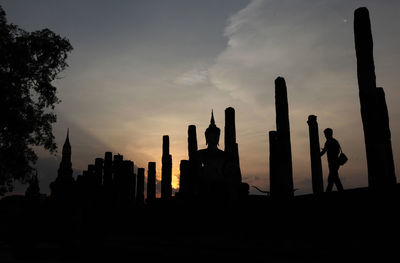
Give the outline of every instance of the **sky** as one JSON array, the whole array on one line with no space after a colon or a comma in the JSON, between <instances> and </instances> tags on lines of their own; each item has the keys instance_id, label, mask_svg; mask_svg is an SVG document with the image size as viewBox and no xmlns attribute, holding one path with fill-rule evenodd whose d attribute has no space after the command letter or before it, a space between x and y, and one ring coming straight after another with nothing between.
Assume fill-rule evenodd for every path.
<instances>
[{"instance_id":1,"label":"sky","mask_svg":"<svg viewBox=\"0 0 400 263\"><path fill-rule=\"evenodd\" d=\"M220 149L223 149L224 108L234 107L236 112L236 130L243 181L265 190L269 190L268 132L275 129L274 80L279 76L285 77L288 93L293 163L293 179L297 194L312 193L307 117L311 114L318 115L320 143L324 143L323 129L330 127L350 161L338 171L345 189L367 186L367 170L363 132L359 104L353 29L353 11L362 5L369 9L371 17L377 85L384 88L388 107L397 178L400 179L400 105L399 72L400 64L400 16L400 1L356 0L200 0L144 0L124 1L88 0L84 1L24 0L0 0L9 21L29 31L47 28L69 39L74 49L68 59L69 68L63 72L55 83L61 103L56 106L57 122L53 127L59 150L55 156L38 149L39 159L37 164L42 192L49 192L49 183L55 179L67 130L69 127L74 175L78 175L106 151L123 154L125 159L133 160L137 167L147 167L148 162L157 161L157 178L161 180L162 135L169 135L173 166L173 187L178 189L180 160L187 159L187 125L196 124L199 149L206 148L204 132L208 126L212 108L217 126L221 129ZM322 157L325 185L328 173L326 157ZM251 187L251 193L259 193Z\"/></svg>"}]
</instances>

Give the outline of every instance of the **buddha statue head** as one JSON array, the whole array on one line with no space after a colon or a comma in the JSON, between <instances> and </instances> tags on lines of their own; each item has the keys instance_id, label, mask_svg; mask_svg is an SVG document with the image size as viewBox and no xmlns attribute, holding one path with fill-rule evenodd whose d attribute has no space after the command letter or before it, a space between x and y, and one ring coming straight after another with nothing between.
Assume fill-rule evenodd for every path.
<instances>
[{"instance_id":1,"label":"buddha statue head","mask_svg":"<svg viewBox=\"0 0 400 263\"><path fill-rule=\"evenodd\" d=\"M210 123L209 127L205 130L206 143L208 146L208 148L217 148L217 147L219 143L220 134L220 130L215 124L214 116L213 115L213 111L212 111Z\"/></svg>"}]
</instances>

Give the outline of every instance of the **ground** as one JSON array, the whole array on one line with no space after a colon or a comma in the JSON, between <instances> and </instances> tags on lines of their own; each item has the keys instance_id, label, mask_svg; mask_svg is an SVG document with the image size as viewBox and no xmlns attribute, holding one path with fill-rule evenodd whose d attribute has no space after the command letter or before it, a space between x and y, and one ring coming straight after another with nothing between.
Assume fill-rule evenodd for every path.
<instances>
[{"instance_id":1,"label":"ground","mask_svg":"<svg viewBox=\"0 0 400 263\"><path fill-rule=\"evenodd\" d=\"M0 262L74 262L83 259L104 259L121 261L125 258L134 259L155 259L168 258L173 260L182 257L192 259L216 257L231 258L244 258L250 262L258 260L274 262L331 262L351 259L359 261L376 257L380 260L394 256L399 246L399 228L400 216L397 212L400 202L400 186L390 191L376 192L364 188L323 194L318 196L310 195L297 196L291 200L274 200L269 197L252 195L233 205L214 204L201 202L197 200L186 201L175 198L167 202L158 201L152 204L127 210L107 209L101 206L96 208L73 209L56 205L47 198L32 203L21 196L8 197L0 200L1 229L0 238Z\"/></svg>"}]
</instances>

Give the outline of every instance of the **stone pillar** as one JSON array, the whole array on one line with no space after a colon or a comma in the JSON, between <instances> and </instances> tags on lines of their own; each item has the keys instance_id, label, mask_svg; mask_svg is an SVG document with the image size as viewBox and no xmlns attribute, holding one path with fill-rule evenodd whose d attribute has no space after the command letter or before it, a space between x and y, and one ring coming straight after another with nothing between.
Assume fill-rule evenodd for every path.
<instances>
[{"instance_id":1,"label":"stone pillar","mask_svg":"<svg viewBox=\"0 0 400 263\"><path fill-rule=\"evenodd\" d=\"M119 188L121 192L121 203L124 207L133 205L135 203L136 195L136 175L134 172L134 164L133 162L128 160L124 160L122 163L122 171L120 183Z\"/></svg>"},{"instance_id":2,"label":"stone pillar","mask_svg":"<svg viewBox=\"0 0 400 263\"><path fill-rule=\"evenodd\" d=\"M134 162L132 161L128 161L129 172L128 183L128 184L130 188L128 190L129 195L129 199L131 199L131 204L133 204L135 203L136 195L137 177L137 176L134 172Z\"/></svg>"},{"instance_id":3,"label":"stone pillar","mask_svg":"<svg viewBox=\"0 0 400 263\"><path fill-rule=\"evenodd\" d=\"M137 183L136 200L137 204L141 205L144 204L144 179L145 169L143 168L138 168L137 175Z\"/></svg>"},{"instance_id":4,"label":"stone pillar","mask_svg":"<svg viewBox=\"0 0 400 263\"><path fill-rule=\"evenodd\" d=\"M112 184L112 152L107 152L105 153L104 162L104 170L103 181L103 185L106 187L104 188L109 188Z\"/></svg>"},{"instance_id":5,"label":"stone pillar","mask_svg":"<svg viewBox=\"0 0 400 263\"><path fill-rule=\"evenodd\" d=\"M391 137L391 133L389 123L389 116L385 98L385 94L383 88L379 87L377 90L377 97L378 111L380 123L381 131L380 137L382 138L385 151L385 161L384 159L385 172L380 175L385 177L383 180L389 185L393 185L397 184L393 154L392 148Z\"/></svg>"},{"instance_id":6,"label":"stone pillar","mask_svg":"<svg viewBox=\"0 0 400 263\"><path fill-rule=\"evenodd\" d=\"M198 149L197 139L196 130L196 126L194 125L189 125L188 128L188 150L189 160L195 158L196 153Z\"/></svg>"},{"instance_id":7,"label":"stone pillar","mask_svg":"<svg viewBox=\"0 0 400 263\"><path fill-rule=\"evenodd\" d=\"M274 197L279 196L280 192L280 185L278 158L278 141L277 132L275 131L269 131L269 162L270 184L270 195Z\"/></svg>"},{"instance_id":8,"label":"stone pillar","mask_svg":"<svg viewBox=\"0 0 400 263\"><path fill-rule=\"evenodd\" d=\"M234 145L236 144L236 140L235 119L235 112L234 108L230 107L229 107L225 109L225 126L224 133L225 131L224 138L225 146L224 151L227 152L232 152L236 149L234 149Z\"/></svg>"},{"instance_id":9,"label":"stone pillar","mask_svg":"<svg viewBox=\"0 0 400 263\"><path fill-rule=\"evenodd\" d=\"M114 197L113 198L116 205L119 206L121 202L121 193L122 195L121 183L123 171L123 156L119 154L115 155L114 154L113 165L113 193Z\"/></svg>"},{"instance_id":10,"label":"stone pillar","mask_svg":"<svg viewBox=\"0 0 400 263\"><path fill-rule=\"evenodd\" d=\"M194 125L189 125L188 128L188 150L189 162L186 174L186 190L184 190L185 194L190 195L194 195L196 191L195 189L196 187L197 165L198 161L197 160L197 156L198 146L197 141L196 126ZM181 183L180 185L180 190L181 188Z\"/></svg>"},{"instance_id":11,"label":"stone pillar","mask_svg":"<svg viewBox=\"0 0 400 263\"><path fill-rule=\"evenodd\" d=\"M101 158L96 158L95 161L95 178L96 186L98 187L102 186L103 182L103 159Z\"/></svg>"},{"instance_id":12,"label":"stone pillar","mask_svg":"<svg viewBox=\"0 0 400 263\"><path fill-rule=\"evenodd\" d=\"M120 180L122 171L122 168L123 156L119 154L115 155L114 154L113 167L113 175L114 173L113 179L113 183L115 187L118 188L120 184ZM117 190L119 189L115 189Z\"/></svg>"},{"instance_id":13,"label":"stone pillar","mask_svg":"<svg viewBox=\"0 0 400 263\"><path fill-rule=\"evenodd\" d=\"M309 115L307 123L308 123L309 129L310 152L311 164L312 189L314 194L319 194L324 192L322 166L320 152L321 151L319 139L319 133L318 129L317 116L313 115Z\"/></svg>"},{"instance_id":14,"label":"stone pillar","mask_svg":"<svg viewBox=\"0 0 400 263\"><path fill-rule=\"evenodd\" d=\"M148 165L147 187L147 202L150 202L156 199L156 163L154 162L149 162Z\"/></svg>"},{"instance_id":15,"label":"stone pillar","mask_svg":"<svg viewBox=\"0 0 400 263\"><path fill-rule=\"evenodd\" d=\"M91 164L90 164L88 166L88 176L90 184L90 188L93 189L96 185L95 167L95 165Z\"/></svg>"},{"instance_id":16,"label":"stone pillar","mask_svg":"<svg viewBox=\"0 0 400 263\"><path fill-rule=\"evenodd\" d=\"M162 165L162 170L161 191L161 198L164 199L169 199L172 195L172 188L171 184L172 178L172 157L169 153L169 136L164 134L163 139L163 144Z\"/></svg>"},{"instance_id":17,"label":"stone pillar","mask_svg":"<svg viewBox=\"0 0 400 263\"><path fill-rule=\"evenodd\" d=\"M188 195L190 191L189 189L190 171L190 161L188 160L181 160L180 165L180 174L179 189L179 193L184 196Z\"/></svg>"},{"instance_id":18,"label":"stone pillar","mask_svg":"<svg viewBox=\"0 0 400 263\"><path fill-rule=\"evenodd\" d=\"M275 95L276 117L276 121L278 144L278 151L279 177L279 181L282 182L282 186L280 189L281 193L279 195L283 197L293 197L293 183L292 160L291 147L290 134L289 115L287 93L286 83L284 78L278 77L275 81Z\"/></svg>"},{"instance_id":19,"label":"stone pillar","mask_svg":"<svg viewBox=\"0 0 400 263\"><path fill-rule=\"evenodd\" d=\"M225 131L224 137L225 147L225 151L232 159L236 168L236 172L238 173L234 175L236 183L240 183L241 181L241 175L239 157L238 149L238 145L236 141L236 137L235 116L235 112L234 108L230 107L229 107L225 109L225 127L224 131Z\"/></svg>"},{"instance_id":20,"label":"stone pillar","mask_svg":"<svg viewBox=\"0 0 400 263\"><path fill-rule=\"evenodd\" d=\"M369 13L367 8L363 7L355 10L354 15L354 26L355 46L357 62L357 72L362 122L363 123L364 137L366 148L367 165L368 169L368 181L369 187L375 189L390 185L393 181L392 179L381 175L385 173L385 149L381 129L382 129L380 120L377 95L375 69L373 57L373 43Z\"/></svg>"}]
</instances>

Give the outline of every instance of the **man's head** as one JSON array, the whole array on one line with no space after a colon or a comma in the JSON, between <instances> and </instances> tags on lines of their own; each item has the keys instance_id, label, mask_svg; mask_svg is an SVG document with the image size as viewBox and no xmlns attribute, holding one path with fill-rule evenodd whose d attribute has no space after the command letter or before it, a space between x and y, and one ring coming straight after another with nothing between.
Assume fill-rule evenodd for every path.
<instances>
[{"instance_id":1,"label":"man's head","mask_svg":"<svg viewBox=\"0 0 400 263\"><path fill-rule=\"evenodd\" d=\"M324 130L324 134L327 140L328 139L329 139L333 137L333 130L331 128L327 128Z\"/></svg>"}]
</instances>

